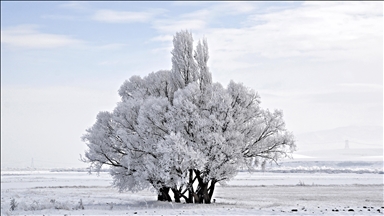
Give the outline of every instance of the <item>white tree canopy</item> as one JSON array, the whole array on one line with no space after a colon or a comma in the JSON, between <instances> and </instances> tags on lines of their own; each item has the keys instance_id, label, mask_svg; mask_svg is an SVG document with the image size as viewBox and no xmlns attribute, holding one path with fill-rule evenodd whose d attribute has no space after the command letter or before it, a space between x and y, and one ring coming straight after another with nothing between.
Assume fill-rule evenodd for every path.
<instances>
[{"instance_id":1,"label":"white tree canopy","mask_svg":"<svg viewBox=\"0 0 384 216\"><path fill-rule=\"evenodd\" d=\"M144 77L134 76L123 83L119 90L121 100L113 112L100 112L94 125L86 131L82 138L86 142L88 149L85 154L85 161L91 163L91 168L97 171L104 165L111 165L111 174L114 180L113 185L121 191L138 191L152 186L159 193L159 199L170 200L168 193L170 188L174 192L176 202L182 197L188 202L202 202L209 203L216 183L224 183L236 175L240 167L247 167L252 170L260 165L264 167L267 161L276 162L281 158L288 156L295 148L293 137L285 128L282 111L272 111L260 109L260 97L255 91L246 87L242 84L231 81L225 89L220 83L213 83L207 63L209 57L207 40L199 41L194 51L192 35L189 31L180 31L174 37L172 55L172 71L162 70ZM197 180L198 187L193 186Z\"/></svg>"}]
</instances>

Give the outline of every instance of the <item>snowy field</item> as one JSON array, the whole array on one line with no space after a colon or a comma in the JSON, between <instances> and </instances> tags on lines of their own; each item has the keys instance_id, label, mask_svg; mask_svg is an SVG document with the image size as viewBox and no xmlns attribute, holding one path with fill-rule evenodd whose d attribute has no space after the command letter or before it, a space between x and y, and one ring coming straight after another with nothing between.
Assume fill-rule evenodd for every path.
<instances>
[{"instance_id":1,"label":"snowy field","mask_svg":"<svg viewBox=\"0 0 384 216\"><path fill-rule=\"evenodd\" d=\"M286 214L305 215L379 215L384 213L383 190L383 173L374 172L375 167L364 167L373 173L347 173L343 172L333 173L307 173L257 172L252 174L242 172L226 186L218 186L213 198L217 201L212 205L196 204L179 204L156 201L156 194L148 190L137 193L120 193L115 189L110 187L111 177L105 171L98 176L94 174L90 175L85 172L17 171L1 171L1 215L8 215L148 215L282 215ZM14 211L9 211L11 199L15 200L18 205Z\"/></svg>"}]
</instances>

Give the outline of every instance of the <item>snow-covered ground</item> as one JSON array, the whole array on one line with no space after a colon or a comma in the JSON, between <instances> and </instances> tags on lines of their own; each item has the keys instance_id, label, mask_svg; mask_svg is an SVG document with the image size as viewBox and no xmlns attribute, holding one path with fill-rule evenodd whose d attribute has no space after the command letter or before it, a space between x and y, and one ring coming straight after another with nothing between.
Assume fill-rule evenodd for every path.
<instances>
[{"instance_id":1,"label":"snow-covered ground","mask_svg":"<svg viewBox=\"0 0 384 216\"><path fill-rule=\"evenodd\" d=\"M335 214L350 215L383 214L384 210L383 174L375 173L326 173L322 172L308 173L257 172L252 174L243 171L225 186L217 186L213 199L217 201L212 205L192 204L179 204L156 201L156 196L153 192L148 190L137 193L120 193L115 189L110 187L111 178L108 173L103 172L98 176L94 174L90 175L85 172L18 171L17 171L1 171L1 215L131 215L135 214L142 215L241 215L245 214L252 215L271 215L291 214L306 215ZM14 211L9 211L11 199L15 200L18 204ZM359 165L355 163L339 163L340 167ZM376 165L359 164L373 170ZM289 164L284 166L295 167L295 164ZM330 167L332 162L327 162Z\"/></svg>"}]
</instances>

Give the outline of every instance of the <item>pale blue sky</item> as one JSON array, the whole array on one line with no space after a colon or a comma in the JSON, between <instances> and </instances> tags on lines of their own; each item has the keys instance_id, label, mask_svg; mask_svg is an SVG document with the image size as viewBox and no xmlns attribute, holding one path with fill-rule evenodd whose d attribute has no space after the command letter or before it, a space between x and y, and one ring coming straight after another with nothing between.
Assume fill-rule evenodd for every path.
<instances>
[{"instance_id":1,"label":"pale blue sky","mask_svg":"<svg viewBox=\"0 0 384 216\"><path fill-rule=\"evenodd\" d=\"M176 31L187 29L192 31L195 41L206 36L210 51L209 65L214 80L225 85L232 79L258 91L264 108L283 110L288 129L296 134L345 126L383 125L383 2L377 2L7 2L1 1L1 135L2 164L18 163L21 167L33 157L37 161L49 161L53 164L79 166L78 155L84 151L86 145L80 141L80 137L93 123L98 112L104 110L112 110L119 99L116 91L124 81L133 75L144 76L153 71L171 68L172 38Z\"/></svg>"}]
</instances>

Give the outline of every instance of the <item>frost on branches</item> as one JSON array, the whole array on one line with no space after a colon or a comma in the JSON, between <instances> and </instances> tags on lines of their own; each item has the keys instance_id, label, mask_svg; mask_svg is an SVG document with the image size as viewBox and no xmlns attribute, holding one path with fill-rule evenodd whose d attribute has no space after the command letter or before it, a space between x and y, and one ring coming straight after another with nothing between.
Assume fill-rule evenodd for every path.
<instances>
[{"instance_id":1,"label":"frost on branches","mask_svg":"<svg viewBox=\"0 0 384 216\"><path fill-rule=\"evenodd\" d=\"M210 203L216 183L224 183L234 177L240 168L251 170L259 166L264 167L267 162L277 162L280 158L288 156L295 148L293 137L285 128L282 111L271 112L260 108L260 98L257 93L240 83L230 82L226 88L219 83L213 83L211 74L207 65L208 57L208 48L206 40L199 41L194 51L192 34L187 31L180 31L173 38L172 67L170 71L164 70L152 73L145 77L134 76L123 83L119 90L121 100L112 112L100 112L94 125L86 131L82 138L88 147L84 161L90 163L90 168L98 172L103 165L109 165L114 185L121 191L138 191L148 188L155 188L160 201L172 201L170 190L176 203L184 199L186 203Z\"/></svg>"}]
</instances>

